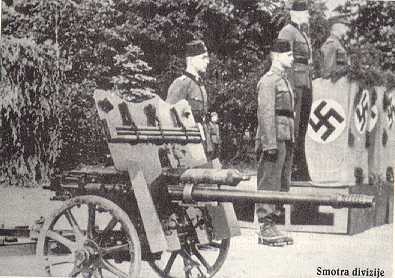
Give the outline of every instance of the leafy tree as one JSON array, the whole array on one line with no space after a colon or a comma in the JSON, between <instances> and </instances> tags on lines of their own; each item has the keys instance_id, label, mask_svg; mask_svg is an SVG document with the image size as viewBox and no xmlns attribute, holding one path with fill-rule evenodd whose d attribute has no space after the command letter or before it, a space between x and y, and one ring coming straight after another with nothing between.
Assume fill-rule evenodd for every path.
<instances>
[{"instance_id":1,"label":"leafy tree","mask_svg":"<svg viewBox=\"0 0 395 278\"><path fill-rule=\"evenodd\" d=\"M352 54L352 66L350 74L351 78L358 81L367 86L380 85L384 85L388 87L394 87L395 56L393 50L393 45L395 41L395 31L394 27L395 19L395 3L392 1L357 1L353 0L343 5L338 7L337 10L342 13L351 17L351 27L349 43L349 47Z\"/></svg>"},{"instance_id":2,"label":"leafy tree","mask_svg":"<svg viewBox=\"0 0 395 278\"><path fill-rule=\"evenodd\" d=\"M256 83L270 66L268 55L271 44L280 30L289 19L287 8L281 0L138 0L132 1L110 0L46 0L8 0L2 2L2 39L0 120L1 124L0 151L4 159L0 165L6 179L23 177L25 181L45 179L54 168L68 169L82 163L89 164L103 162L107 151L91 94L95 88L116 90L122 97L129 98L139 97L155 92L165 99L170 84L185 68L184 44L192 39L203 39L208 46L211 61L206 77L210 103L219 113L224 141L224 158L228 161L248 160L248 148L240 150L239 146L246 146L244 135L248 130L252 146L256 123ZM350 1L354 6L359 4L359 14L353 19L350 45L355 57L352 72L353 79L394 83L392 74L394 61L392 52L394 5L390 3L381 3ZM311 17L310 32L314 51L313 56L317 62L318 50L328 35L328 23L324 15L325 7L323 0L313 0L311 4ZM363 61L365 51L370 51L373 61Z\"/></svg>"},{"instance_id":3,"label":"leafy tree","mask_svg":"<svg viewBox=\"0 0 395 278\"><path fill-rule=\"evenodd\" d=\"M59 152L60 141L56 139L60 131L59 116L57 112L62 109L59 99L62 94L62 82L65 76L53 62L56 58L56 49L51 45L37 45L34 41L24 38L11 38L7 36L2 36L1 51L4 56L1 62L1 78L0 94L1 100L0 104L2 133L0 149L2 160L3 177L15 182L15 178L19 177L21 183L29 181L32 176L36 180L45 176L49 165L53 164Z\"/></svg>"},{"instance_id":4,"label":"leafy tree","mask_svg":"<svg viewBox=\"0 0 395 278\"><path fill-rule=\"evenodd\" d=\"M90 1L31 0L2 2L2 32L1 95L3 99L0 105L1 110L2 140L1 148L3 155L9 159L2 161L1 166L4 172L3 179L9 180L17 178L19 182L33 183L38 180L47 178L50 170L57 166L63 169L75 166L80 163L97 163L104 159L106 150L92 96L93 88L115 89L124 97L133 97L154 92L151 85L154 80L149 73L151 69L142 59L143 53L141 49L132 44L131 39L120 18L121 14L115 10L113 1Z\"/></svg>"}]
</instances>

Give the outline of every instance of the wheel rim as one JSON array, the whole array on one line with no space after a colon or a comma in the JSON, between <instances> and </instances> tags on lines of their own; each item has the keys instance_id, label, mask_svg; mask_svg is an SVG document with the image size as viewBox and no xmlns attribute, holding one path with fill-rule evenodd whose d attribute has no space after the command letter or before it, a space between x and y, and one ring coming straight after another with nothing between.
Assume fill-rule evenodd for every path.
<instances>
[{"instance_id":1,"label":"wheel rim","mask_svg":"<svg viewBox=\"0 0 395 278\"><path fill-rule=\"evenodd\" d=\"M181 249L181 250L173 252L164 252L162 255L160 260L150 261L149 264L155 272L156 272L162 277L172 278L181 277L213 277L219 270L222 266L226 258L230 245L230 239L226 239L219 241L213 241L205 245L200 245L191 243Z\"/></svg>"},{"instance_id":2,"label":"wheel rim","mask_svg":"<svg viewBox=\"0 0 395 278\"><path fill-rule=\"evenodd\" d=\"M41 259L45 269L50 276L93 277L97 278L108 277L138 277L141 263L141 251L139 239L135 229L127 214L118 206L110 200L97 196L88 195L79 196L69 200L49 218L45 222L40 234L37 246L37 254Z\"/></svg>"}]
</instances>

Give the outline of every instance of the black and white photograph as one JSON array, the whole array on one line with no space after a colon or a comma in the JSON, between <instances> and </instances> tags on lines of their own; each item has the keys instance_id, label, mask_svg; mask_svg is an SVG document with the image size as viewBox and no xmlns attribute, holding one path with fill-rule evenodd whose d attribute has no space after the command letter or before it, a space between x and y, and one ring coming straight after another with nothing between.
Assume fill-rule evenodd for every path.
<instances>
[{"instance_id":1,"label":"black and white photograph","mask_svg":"<svg viewBox=\"0 0 395 278\"><path fill-rule=\"evenodd\" d=\"M393 278L393 233L395 146L395 1L383 0L1 0L0 49L0 277L156 278Z\"/></svg>"}]
</instances>

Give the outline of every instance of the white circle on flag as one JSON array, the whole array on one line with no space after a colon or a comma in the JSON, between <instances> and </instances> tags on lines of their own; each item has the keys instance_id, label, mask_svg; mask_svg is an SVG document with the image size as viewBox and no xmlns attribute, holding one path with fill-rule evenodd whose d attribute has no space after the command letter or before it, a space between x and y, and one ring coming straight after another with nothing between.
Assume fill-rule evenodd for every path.
<instances>
[{"instance_id":1,"label":"white circle on flag","mask_svg":"<svg viewBox=\"0 0 395 278\"><path fill-rule=\"evenodd\" d=\"M331 99L320 99L314 102L313 102L308 125L307 135L313 140L317 142L322 144L326 144L331 142L337 139L342 133L345 128L346 124L346 116L345 112L343 108L340 104L335 101Z\"/></svg>"},{"instance_id":2,"label":"white circle on flag","mask_svg":"<svg viewBox=\"0 0 395 278\"><path fill-rule=\"evenodd\" d=\"M354 123L357 130L360 134L362 134L366 131L368 123L369 111L369 93L366 89L359 93L360 98L356 104L354 112Z\"/></svg>"},{"instance_id":3,"label":"white circle on flag","mask_svg":"<svg viewBox=\"0 0 395 278\"><path fill-rule=\"evenodd\" d=\"M370 129L368 129L370 133L375 127L378 120L378 110L377 105L373 105L370 110L369 128Z\"/></svg>"}]
</instances>

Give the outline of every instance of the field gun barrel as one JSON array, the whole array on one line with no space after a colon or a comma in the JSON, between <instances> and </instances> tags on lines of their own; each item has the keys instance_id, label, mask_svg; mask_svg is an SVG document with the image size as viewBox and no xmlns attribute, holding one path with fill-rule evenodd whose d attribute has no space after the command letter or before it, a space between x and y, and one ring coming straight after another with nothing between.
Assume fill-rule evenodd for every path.
<instances>
[{"instance_id":1,"label":"field gun barrel","mask_svg":"<svg viewBox=\"0 0 395 278\"><path fill-rule=\"evenodd\" d=\"M173 200L180 200L198 202L210 202L214 201L221 202L231 202L233 203L242 202L276 204L283 204L306 203L331 206L337 208L349 207L350 208L358 208L371 207L375 205L374 196L359 194L333 194L329 195L313 194L297 194L285 192L267 191L257 191L235 190L216 188L209 188L206 186L195 185L191 187L176 185L169 185L168 190L169 194Z\"/></svg>"},{"instance_id":2,"label":"field gun barrel","mask_svg":"<svg viewBox=\"0 0 395 278\"><path fill-rule=\"evenodd\" d=\"M116 127L116 135L111 138L110 143L129 143L133 144L142 143L156 143L165 141L168 143L178 143L182 144L193 143L201 143L202 140L200 132L198 128L169 128L163 129L159 127L147 127L143 128L137 127L128 127L123 126L119 127Z\"/></svg>"}]
</instances>

